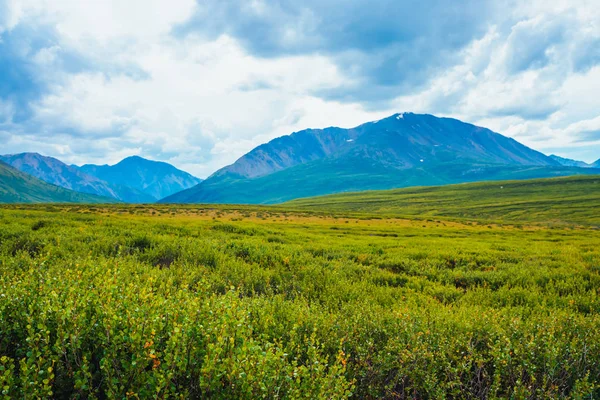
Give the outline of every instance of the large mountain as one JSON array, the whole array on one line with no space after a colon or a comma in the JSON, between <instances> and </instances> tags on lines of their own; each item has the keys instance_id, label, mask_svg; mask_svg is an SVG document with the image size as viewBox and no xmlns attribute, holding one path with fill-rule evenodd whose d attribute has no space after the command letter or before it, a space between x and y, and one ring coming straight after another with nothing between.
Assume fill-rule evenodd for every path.
<instances>
[{"instance_id":1,"label":"large mountain","mask_svg":"<svg viewBox=\"0 0 600 400\"><path fill-rule=\"evenodd\" d=\"M18 170L0 161L0 203L34 203L47 202L70 203L107 203L114 202L114 199L76 192L58 186L52 185L32 176Z\"/></svg>"},{"instance_id":2,"label":"large mountain","mask_svg":"<svg viewBox=\"0 0 600 400\"><path fill-rule=\"evenodd\" d=\"M374 122L367 123L351 129L334 128L305 130L275 139L254 149L231 165L218 171L197 186L161 200L166 203L274 203L298 198L339 192L435 185L485 180L538 178L586 173L600 173L598 170L566 167L557 161L518 142L487 129L453 119L409 113L402 113Z\"/></svg>"},{"instance_id":3,"label":"large mountain","mask_svg":"<svg viewBox=\"0 0 600 400\"><path fill-rule=\"evenodd\" d=\"M115 185L125 185L140 191L150 196L155 200L158 200L175 193L192 187L203 181L193 176L186 172L182 171L167 163L149 160L136 156L126 158L117 164L111 166L107 165L97 165L89 164L79 167L80 170Z\"/></svg>"},{"instance_id":4,"label":"large mountain","mask_svg":"<svg viewBox=\"0 0 600 400\"><path fill-rule=\"evenodd\" d=\"M586 168L592 167L592 165L585 163L586 162L565 158L553 154L549 156L549 157L558 162L562 165L565 166L573 167Z\"/></svg>"},{"instance_id":5,"label":"large mountain","mask_svg":"<svg viewBox=\"0 0 600 400\"><path fill-rule=\"evenodd\" d=\"M18 154L6 155L0 156L0 160L25 173L40 179L48 183L78 192L92 194L105 197L110 197L120 201L135 203L150 202L154 202L156 199L136 189L123 185L114 185L86 173L73 166L68 165L55 158L43 156L37 153L22 153Z\"/></svg>"},{"instance_id":6,"label":"large mountain","mask_svg":"<svg viewBox=\"0 0 600 400\"><path fill-rule=\"evenodd\" d=\"M590 165L594 168L600 168L600 159L595 162Z\"/></svg>"}]
</instances>

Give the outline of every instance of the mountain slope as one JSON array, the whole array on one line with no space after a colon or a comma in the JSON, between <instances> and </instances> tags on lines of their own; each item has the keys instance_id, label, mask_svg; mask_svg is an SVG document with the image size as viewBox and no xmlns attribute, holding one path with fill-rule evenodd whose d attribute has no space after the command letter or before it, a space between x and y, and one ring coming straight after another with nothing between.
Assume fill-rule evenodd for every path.
<instances>
[{"instance_id":1,"label":"mountain slope","mask_svg":"<svg viewBox=\"0 0 600 400\"><path fill-rule=\"evenodd\" d=\"M600 226L600 213L595 212L600 206L600 175L529 180L471 183L467 184L430 187L420 187L401 189L338 194L294 200L284 204L284 209L331 212L355 215L363 214L370 215L417 217L425 218L440 217L472 218L482 220L524 222L542 222L546 223L561 222Z\"/></svg>"},{"instance_id":2,"label":"mountain slope","mask_svg":"<svg viewBox=\"0 0 600 400\"><path fill-rule=\"evenodd\" d=\"M375 122L367 123L352 129L328 128L321 130L309 129L278 138L256 148L242 157L233 164L218 171L211 178L231 174L249 178L264 176L293 166L328 157L365 156L392 164L396 167L410 168L422 162L444 162L454 158L466 161L481 161L494 164L537 165L561 165L560 163L511 139L482 128L453 119L408 113L401 113Z\"/></svg>"},{"instance_id":3,"label":"mountain slope","mask_svg":"<svg viewBox=\"0 0 600 400\"><path fill-rule=\"evenodd\" d=\"M592 164L590 165L594 168L600 168L600 159L598 160Z\"/></svg>"},{"instance_id":4,"label":"mountain slope","mask_svg":"<svg viewBox=\"0 0 600 400\"><path fill-rule=\"evenodd\" d=\"M549 156L549 157L558 162L562 165L565 166L573 167L586 168L591 167L591 165L581 161L565 158L553 154Z\"/></svg>"},{"instance_id":5,"label":"mountain slope","mask_svg":"<svg viewBox=\"0 0 600 400\"><path fill-rule=\"evenodd\" d=\"M70 203L106 203L115 202L114 199L76 192L58 186L52 185L18 170L1 161L0 162L0 203L36 203L47 202Z\"/></svg>"},{"instance_id":6,"label":"mountain slope","mask_svg":"<svg viewBox=\"0 0 600 400\"><path fill-rule=\"evenodd\" d=\"M40 155L36 153L22 153L20 154L6 155L0 156L0 160L25 173L33 176L51 184L79 192L114 198L121 201L134 203L149 202L154 202L153 198L135 189L122 185L113 185L81 171L75 167L66 164L57 159Z\"/></svg>"},{"instance_id":7,"label":"mountain slope","mask_svg":"<svg viewBox=\"0 0 600 400\"><path fill-rule=\"evenodd\" d=\"M256 148L229 166L218 171L199 185L161 200L168 203L274 203L298 198L338 192L449 184L484 180L519 179L559 176L593 172L582 169L562 166L559 162L516 141L486 129L453 119L408 113L404 113L349 129L333 128L303 131L279 138Z\"/></svg>"},{"instance_id":8,"label":"mountain slope","mask_svg":"<svg viewBox=\"0 0 600 400\"><path fill-rule=\"evenodd\" d=\"M486 165L460 164L449 164L428 168L419 167L412 169L393 169L365 160L351 159L326 159L293 167L270 175L253 179L235 178L229 177L217 180L207 180L196 187L161 200L160 203L215 203L238 204L273 204L300 198L317 196L335 193L410 187L417 186L432 186L481 181L543 178L587 174L600 174L600 169L567 167ZM356 165L362 162L361 169L357 170Z\"/></svg>"},{"instance_id":9,"label":"mountain slope","mask_svg":"<svg viewBox=\"0 0 600 400\"><path fill-rule=\"evenodd\" d=\"M180 191L187 189L196 185L203 180L197 178L186 172L182 171L167 163L148 160L137 156L131 156L112 166L106 165L97 165L89 164L78 167L80 171L116 185L126 185L142 192L156 200L160 199Z\"/></svg>"}]
</instances>

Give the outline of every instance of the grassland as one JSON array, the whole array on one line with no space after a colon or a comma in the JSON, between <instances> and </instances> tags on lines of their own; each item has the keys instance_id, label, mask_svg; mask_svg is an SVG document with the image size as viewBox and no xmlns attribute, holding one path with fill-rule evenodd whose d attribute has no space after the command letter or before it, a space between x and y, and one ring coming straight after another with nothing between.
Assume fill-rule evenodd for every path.
<instances>
[{"instance_id":1,"label":"grassland","mask_svg":"<svg viewBox=\"0 0 600 400\"><path fill-rule=\"evenodd\" d=\"M291 201L284 205L297 210L316 210L348 215L369 215L415 217L423 218L438 217L514 223L577 224L600 226L600 175L546 179L473 183L454 185L338 194Z\"/></svg>"},{"instance_id":2,"label":"grassland","mask_svg":"<svg viewBox=\"0 0 600 400\"><path fill-rule=\"evenodd\" d=\"M25 206L0 206L0 393L7 398L305 398L492 399L597 398L600 394L600 231L584 224L544 226L537 223L516 225L442 218L408 219L361 216L357 218L263 207L81 206L53 205Z\"/></svg>"}]
</instances>

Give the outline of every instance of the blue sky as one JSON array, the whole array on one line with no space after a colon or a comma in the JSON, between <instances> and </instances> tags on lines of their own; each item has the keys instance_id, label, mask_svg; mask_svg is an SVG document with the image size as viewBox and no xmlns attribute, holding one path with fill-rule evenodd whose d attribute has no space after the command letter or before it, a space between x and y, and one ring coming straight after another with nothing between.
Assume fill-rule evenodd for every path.
<instances>
[{"instance_id":1,"label":"blue sky","mask_svg":"<svg viewBox=\"0 0 600 400\"><path fill-rule=\"evenodd\" d=\"M300 129L332 126L349 127L406 110L454 117L490 128L539 150L590 162L600 158L600 8L595 0L518 0L379 0L375 2L359 0L250 0L242 1L220 0L126 0L0 0L0 153L35 151L73 163L113 163L132 154L170 162L203 178L259 144Z\"/></svg>"}]
</instances>

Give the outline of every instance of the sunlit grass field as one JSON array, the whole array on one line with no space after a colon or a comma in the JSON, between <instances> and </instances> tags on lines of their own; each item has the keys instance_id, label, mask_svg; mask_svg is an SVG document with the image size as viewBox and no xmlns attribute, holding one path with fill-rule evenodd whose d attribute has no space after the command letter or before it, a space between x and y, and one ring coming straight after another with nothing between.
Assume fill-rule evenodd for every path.
<instances>
[{"instance_id":1,"label":"sunlit grass field","mask_svg":"<svg viewBox=\"0 0 600 400\"><path fill-rule=\"evenodd\" d=\"M440 217L472 220L509 222L513 224L528 223L536 223L548 226L570 224L581 224L600 228L600 176L593 175L545 179L485 182L432 187L423 187L378 191L370 191L338 194L291 201L286 204L287 207L302 210L316 210L358 215L402 216L414 218Z\"/></svg>"},{"instance_id":2,"label":"sunlit grass field","mask_svg":"<svg viewBox=\"0 0 600 400\"><path fill-rule=\"evenodd\" d=\"M0 207L0 394L6 398L302 398L306 399L375 398L419 399L508 398L516 399L593 398L600 396L600 232L581 215L575 219L555 211L549 226L546 215L517 223L502 217L418 215L411 219L360 210L313 208L297 205L269 207L199 206L77 206L49 205Z\"/></svg>"}]
</instances>

